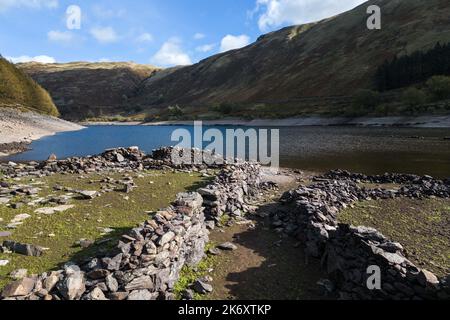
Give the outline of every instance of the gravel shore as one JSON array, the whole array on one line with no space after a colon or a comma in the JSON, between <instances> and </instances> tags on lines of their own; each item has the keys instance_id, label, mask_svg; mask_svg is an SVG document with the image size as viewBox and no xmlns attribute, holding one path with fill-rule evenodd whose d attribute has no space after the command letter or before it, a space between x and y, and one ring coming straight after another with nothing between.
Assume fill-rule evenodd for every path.
<instances>
[{"instance_id":1,"label":"gravel shore","mask_svg":"<svg viewBox=\"0 0 450 320\"><path fill-rule=\"evenodd\" d=\"M0 108L0 156L3 156L23 151L27 149L27 145L33 141L42 138L42 137L52 135L58 132L82 130L84 127L58 118L40 114L33 112L24 112L9 108Z\"/></svg>"}]
</instances>

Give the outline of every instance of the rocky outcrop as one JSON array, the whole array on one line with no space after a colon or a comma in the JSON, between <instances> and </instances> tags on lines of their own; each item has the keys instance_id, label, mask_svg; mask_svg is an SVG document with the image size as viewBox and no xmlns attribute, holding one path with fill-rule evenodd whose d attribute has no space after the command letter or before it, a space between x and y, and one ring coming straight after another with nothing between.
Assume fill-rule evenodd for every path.
<instances>
[{"instance_id":1,"label":"rocky outcrop","mask_svg":"<svg viewBox=\"0 0 450 320\"><path fill-rule=\"evenodd\" d=\"M78 120L91 117L116 115L123 112L138 112L141 110L127 109L129 99L136 94L142 81L160 69L149 65L141 65L129 62L113 62L99 63L77 62L57 64L42 64L33 62L33 63L18 64L17 67L29 75L49 92L62 115L65 119Z\"/></svg>"},{"instance_id":2,"label":"rocky outcrop","mask_svg":"<svg viewBox=\"0 0 450 320\"><path fill-rule=\"evenodd\" d=\"M448 299L450 295L450 284L447 279L439 279L430 272L418 268L406 258L406 253L401 244L392 242L375 229L364 227L355 227L338 223L339 211L351 204L361 200L403 197L418 198L432 196L447 198L450 196L450 187L442 181L431 178L406 175L364 176L340 172L332 172L318 178L319 182L307 187L303 186L285 193L280 200L291 208L272 215L272 222L275 227L303 241L306 246L306 251L310 256L321 258L324 267L339 289L342 299ZM398 182L409 182L414 184L401 187L398 191L379 189L368 190L358 186L353 180L389 183ZM377 266L381 269L382 290L369 290L367 284L369 275L367 271L370 266Z\"/></svg>"}]
</instances>

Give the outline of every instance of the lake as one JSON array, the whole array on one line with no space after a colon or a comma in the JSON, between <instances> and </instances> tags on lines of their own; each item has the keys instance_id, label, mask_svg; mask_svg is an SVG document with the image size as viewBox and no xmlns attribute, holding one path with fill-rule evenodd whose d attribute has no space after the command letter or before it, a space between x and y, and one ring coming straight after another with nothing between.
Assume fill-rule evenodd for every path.
<instances>
[{"instance_id":1,"label":"lake","mask_svg":"<svg viewBox=\"0 0 450 320\"><path fill-rule=\"evenodd\" d=\"M450 176L450 129L371 127L282 127L280 131L280 166L315 171L324 171L339 168L369 174L378 174L389 172L427 174L442 178ZM15 161L46 160L50 154L55 153L60 159L73 156L85 156L99 153L108 148L124 146L139 146L142 150L149 152L158 147L178 144L171 141L171 133L178 128L184 128L193 131L192 127L188 126L108 126L90 126L81 131L61 133L41 139L32 143L29 151L3 159ZM214 126L222 131L231 128L239 128L228 126ZM204 130L211 128L204 125Z\"/></svg>"}]
</instances>

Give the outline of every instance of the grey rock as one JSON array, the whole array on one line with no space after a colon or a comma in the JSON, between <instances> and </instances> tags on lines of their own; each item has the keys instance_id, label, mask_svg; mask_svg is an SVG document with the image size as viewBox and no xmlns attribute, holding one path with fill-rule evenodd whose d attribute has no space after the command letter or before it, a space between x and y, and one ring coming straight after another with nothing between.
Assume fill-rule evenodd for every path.
<instances>
[{"instance_id":1,"label":"grey rock","mask_svg":"<svg viewBox=\"0 0 450 320\"><path fill-rule=\"evenodd\" d=\"M136 291L132 291L128 296L127 300L136 301L146 301L155 300L158 298L159 294L157 293L152 293L148 290L134 290Z\"/></svg>"},{"instance_id":2,"label":"grey rock","mask_svg":"<svg viewBox=\"0 0 450 320\"><path fill-rule=\"evenodd\" d=\"M193 290L198 293L200 294L204 294L209 293L213 291L213 287L209 284L200 280L196 280L192 286Z\"/></svg>"},{"instance_id":3,"label":"grey rock","mask_svg":"<svg viewBox=\"0 0 450 320\"><path fill-rule=\"evenodd\" d=\"M57 284L57 288L63 297L68 300L79 300L82 296L86 289L85 284L85 280L83 272L77 272L72 274L71 274L66 278L62 281Z\"/></svg>"},{"instance_id":4,"label":"grey rock","mask_svg":"<svg viewBox=\"0 0 450 320\"><path fill-rule=\"evenodd\" d=\"M121 301L127 299L128 295L128 293L126 292L113 292L115 293L110 293L108 296L109 299L112 300L117 301Z\"/></svg>"},{"instance_id":5,"label":"grey rock","mask_svg":"<svg viewBox=\"0 0 450 320\"><path fill-rule=\"evenodd\" d=\"M18 280L7 285L3 290L1 296L3 298L8 298L15 297L26 296L31 293L35 286L36 280L37 279L31 278L24 278L20 280Z\"/></svg>"},{"instance_id":6,"label":"grey rock","mask_svg":"<svg viewBox=\"0 0 450 320\"><path fill-rule=\"evenodd\" d=\"M175 233L171 231L170 231L166 233L159 239L158 245L163 246L173 240L175 236Z\"/></svg>"},{"instance_id":7,"label":"grey rock","mask_svg":"<svg viewBox=\"0 0 450 320\"><path fill-rule=\"evenodd\" d=\"M150 276L142 276L134 279L125 286L125 290L128 291L139 290L148 289L152 289L154 288L154 284Z\"/></svg>"},{"instance_id":8,"label":"grey rock","mask_svg":"<svg viewBox=\"0 0 450 320\"><path fill-rule=\"evenodd\" d=\"M39 257L43 254L44 251L42 247L37 246L29 244L24 244L12 241L4 241L3 243L3 247L5 247L11 251L15 253L24 255L28 256Z\"/></svg>"},{"instance_id":9,"label":"grey rock","mask_svg":"<svg viewBox=\"0 0 450 320\"><path fill-rule=\"evenodd\" d=\"M47 292L51 292L58 282L59 280L59 275L56 273L52 272L44 281L43 284L44 288Z\"/></svg>"},{"instance_id":10,"label":"grey rock","mask_svg":"<svg viewBox=\"0 0 450 320\"><path fill-rule=\"evenodd\" d=\"M237 250L239 248L236 245L230 242L227 242L220 244L216 247L222 250L231 251Z\"/></svg>"},{"instance_id":11,"label":"grey rock","mask_svg":"<svg viewBox=\"0 0 450 320\"><path fill-rule=\"evenodd\" d=\"M121 261L122 263L123 254L119 254L112 258L105 258L104 257L103 262L107 267L107 269L112 271L116 271L120 269Z\"/></svg>"},{"instance_id":12,"label":"grey rock","mask_svg":"<svg viewBox=\"0 0 450 320\"><path fill-rule=\"evenodd\" d=\"M81 190L76 192L83 198L89 200L94 199L98 194L98 192L97 191Z\"/></svg>"},{"instance_id":13,"label":"grey rock","mask_svg":"<svg viewBox=\"0 0 450 320\"><path fill-rule=\"evenodd\" d=\"M119 288L119 286L118 282L115 277L111 274L106 277L106 285L109 291L112 292L117 292Z\"/></svg>"},{"instance_id":14,"label":"grey rock","mask_svg":"<svg viewBox=\"0 0 450 320\"><path fill-rule=\"evenodd\" d=\"M87 295L87 299L89 300L93 300L98 301L107 300L103 292L100 288L96 287Z\"/></svg>"},{"instance_id":15,"label":"grey rock","mask_svg":"<svg viewBox=\"0 0 450 320\"><path fill-rule=\"evenodd\" d=\"M439 280L436 275L424 269L422 269L419 274L418 276L418 280L421 285L425 287L437 287L439 284Z\"/></svg>"},{"instance_id":16,"label":"grey rock","mask_svg":"<svg viewBox=\"0 0 450 320\"><path fill-rule=\"evenodd\" d=\"M28 270L26 269L17 269L19 270L15 270L10 273L10 277L15 280L19 280L24 278L27 277L28 273Z\"/></svg>"},{"instance_id":17,"label":"grey rock","mask_svg":"<svg viewBox=\"0 0 450 320\"><path fill-rule=\"evenodd\" d=\"M181 295L183 300L194 300L194 293L193 291L189 289L186 289L182 291Z\"/></svg>"}]
</instances>

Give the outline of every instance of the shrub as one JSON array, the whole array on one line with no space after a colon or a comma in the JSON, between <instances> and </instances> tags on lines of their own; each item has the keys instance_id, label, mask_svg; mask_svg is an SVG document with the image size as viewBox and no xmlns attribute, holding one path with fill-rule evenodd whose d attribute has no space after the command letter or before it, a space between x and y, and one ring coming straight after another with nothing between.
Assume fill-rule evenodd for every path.
<instances>
[{"instance_id":1,"label":"shrub","mask_svg":"<svg viewBox=\"0 0 450 320\"><path fill-rule=\"evenodd\" d=\"M429 91L433 98L437 100L442 100L450 98L450 77L448 76L433 76L428 80L426 84Z\"/></svg>"},{"instance_id":2,"label":"shrub","mask_svg":"<svg viewBox=\"0 0 450 320\"><path fill-rule=\"evenodd\" d=\"M380 103L380 96L378 92L371 90L364 89L357 92L356 92L353 98L353 102L354 106L362 111L364 111L369 112L374 110L376 106Z\"/></svg>"},{"instance_id":3,"label":"shrub","mask_svg":"<svg viewBox=\"0 0 450 320\"><path fill-rule=\"evenodd\" d=\"M233 113L234 109L234 108L233 104L229 103L222 103L218 105L216 109L217 109L218 112L224 115L229 115Z\"/></svg>"},{"instance_id":4,"label":"shrub","mask_svg":"<svg viewBox=\"0 0 450 320\"><path fill-rule=\"evenodd\" d=\"M184 111L182 109L179 105L174 105L176 106L169 106L168 108L168 112L170 117L178 118L183 116L184 115Z\"/></svg>"},{"instance_id":5,"label":"shrub","mask_svg":"<svg viewBox=\"0 0 450 320\"><path fill-rule=\"evenodd\" d=\"M422 90L412 87L404 91L403 95L402 96L402 102L406 105L410 107L415 107L424 104L426 101L426 95Z\"/></svg>"}]
</instances>

